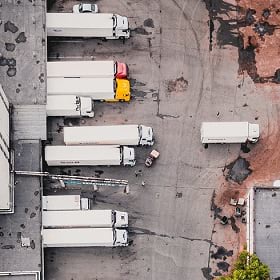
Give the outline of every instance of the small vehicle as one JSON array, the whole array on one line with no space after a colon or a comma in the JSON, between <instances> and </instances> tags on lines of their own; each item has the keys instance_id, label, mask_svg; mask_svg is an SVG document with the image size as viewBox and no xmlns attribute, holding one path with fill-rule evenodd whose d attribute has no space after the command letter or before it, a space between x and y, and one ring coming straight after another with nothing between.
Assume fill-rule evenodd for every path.
<instances>
[{"instance_id":1,"label":"small vehicle","mask_svg":"<svg viewBox=\"0 0 280 280\"><path fill-rule=\"evenodd\" d=\"M151 167L153 163L153 161L159 157L160 153L156 150L152 150L152 151L148 156L145 161L145 166L147 167Z\"/></svg>"},{"instance_id":2,"label":"small vehicle","mask_svg":"<svg viewBox=\"0 0 280 280\"><path fill-rule=\"evenodd\" d=\"M98 8L97 4L93 4L79 3L81 4L77 4L73 6L73 13L98 13Z\"/></svg>"}]
</instances>

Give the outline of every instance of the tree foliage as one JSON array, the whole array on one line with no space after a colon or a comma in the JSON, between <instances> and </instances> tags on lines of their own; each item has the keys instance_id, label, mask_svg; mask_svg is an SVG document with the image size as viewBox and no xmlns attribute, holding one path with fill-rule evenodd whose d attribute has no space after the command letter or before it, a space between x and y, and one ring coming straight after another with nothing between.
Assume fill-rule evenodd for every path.
<instances>
[{"instance_id":1,"label":"tree foliage","mask_svg":"<svg viewBox=\"0 0 280 280\"><path fill-rule=\"evenodd\" d=\"M268 266L265 264L263 264L255 254L251 255L248 251L244 251L242 252L241 252L234 266L234 268L231 274L227 276L220 277L219 280L268 280L270 279L269 270Z\"/></svg>"}]
</instances>

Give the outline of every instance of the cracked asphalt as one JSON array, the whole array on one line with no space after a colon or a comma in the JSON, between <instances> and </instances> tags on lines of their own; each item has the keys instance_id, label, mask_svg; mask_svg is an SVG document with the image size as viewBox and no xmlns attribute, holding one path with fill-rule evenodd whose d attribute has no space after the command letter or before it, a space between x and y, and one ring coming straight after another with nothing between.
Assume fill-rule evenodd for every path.
<instances>
[{"instance_id":1,"label":"cracked asphalt","mask_svg":"<svg viewBox=\"0 0 280 280\"><path fill-rule=\"evenodd\" d=\"M209 13L204 1L190 0L169 0L115 1L103 0L98 2L101 12L115 12L129 17L132 37L124 43L120 41L82 40L48 40L48 60L112 59L128 63L133 97L129 104L122 103L114 104L100 103L96 105L96 117L73 122L74 125L116 124L135 123L148 125L154 128L156 141L154 147L160 151L160 157L152 168L148 169L143 165L150 148L136 148L137 165L133 168L115 167L79 168L78 172L82 175L94 175L96 170L103 171L101 177L128 179L130 184L130 193L125 195L121 189L103 188L95 196L95 208L109 208L128 211L130 216L130 231L131 245L126 248L83 248L47 249L45 257L46 280L93 279L167 279L210 279L226 271L242 245L238 234L229 227L222 226L211 209L211 200L215 189L220 186L223 179L223 168L239 156L241 145L210 145L206 150L200 142L200 125L202 121L246 121L255 122L256 116L264 134L267 133L267 120L273 117L276 105L265 97L262 89L256 87L248 76L238 76L238 50L234 44L217 45L217 27L219 22L209 23ZM63 134L62 127L72 121L55 118L49 121L49 136L54 144L62 144ZM65 2L58 0L51 10L71 11L72 1ZM53 172L76 173L78 168L52 168ZM225 249L225 255L222 261L213 257L222 245ZM134 176L137 169L142 171L140 176ZM82 191L91 191L89 186ZM145 187L140 186L144 179ZM234 15L234 9L228 12ZM232 250L232 254L226 253Z\"/></svg>"}]
</instances>

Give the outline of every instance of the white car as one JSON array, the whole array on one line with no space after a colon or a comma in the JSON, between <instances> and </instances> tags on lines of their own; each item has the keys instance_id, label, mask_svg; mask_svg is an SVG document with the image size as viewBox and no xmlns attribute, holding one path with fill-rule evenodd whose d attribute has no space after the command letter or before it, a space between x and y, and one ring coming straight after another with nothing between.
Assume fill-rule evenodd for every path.
<instances>
[{"instance_id":1,"label":"white car","mask_svg":"<svg viewBox=\"0 0 280 280\"><path fill-rule=\"evenodd\" d=\"M83 3L75 5L73 7L73 13L98 13L98 8L97 4L90 4Z\"/></svg>"}]
</instances>

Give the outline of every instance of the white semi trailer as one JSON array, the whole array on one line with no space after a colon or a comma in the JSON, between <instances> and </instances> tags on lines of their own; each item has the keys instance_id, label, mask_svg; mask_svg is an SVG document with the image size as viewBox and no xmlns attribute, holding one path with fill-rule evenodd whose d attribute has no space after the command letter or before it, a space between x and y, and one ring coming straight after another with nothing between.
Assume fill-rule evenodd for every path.
<instances>
[{"instance_id":1,"label":"white semi trailer","mask_svg":"<svg viewBox=\"0 0 280 280\"><path fill-rule=\"evenodd\" d=\"M143 145L151 146L154 144L153 129L150 127L142 125L113 125L111 126L90 126L68 127L64 127L64 143L67 145L79 145L83 144L100 145L136 145L145 146Z\"/></svg>"},{"instance_id":2,"label":"white semi trailer","mask_svg":"<svg viewBox=\"0 0 280 280\"><path fill-rule=\"evenodd\" d=\"M127 78L128 74L128 68L127 64L121 62L113 61L53 61L51 62L47 62L47 77L50 78L95 78L109 77L114 78Z\"/></svg>"},{"instance_id":3,"label":"white semi trailer","mask_svg":"<svg viewBox=\"0 0 280 280\"><path fill-rule=\"evenodd\" d=\"M130 37L130 33L128 19L127 17L121 16L116 14L104 13L46 13L46 20L47 36L70 37L91 37L111 39L124 39Z\"/></svg>"},{"instance_id":4,"label":"white semi trailer","mask_svg":"<svg viewBox=\"0 0 280 280\"><path fill-rule=\"evenodd\" d=\"M201 126L201 142L206 144L209 143L242 143L249 142L256 143L258 140L260 135L259 128L259 124L252 124L248 122L203 122Z\"/></svg>"},{"instance_id":5,"label":"white semi trailer","mask_svg":"<svg viewBox=\"0 0 280 280\"><path fill-rule=\"evenodd\" d=\"M54 116L78 117L94 117L94 101L89 97L83 97L71 95L48 95L47 98L47 104L46 106L47 116L51 117Z\"/></svg>"},{"instance_id":6,"label":"white semi trailer","mask_svg":"<svg viewBox=\"0 0 280 280\"><path fill-rule=\"evenodd\" d=\"M128 246L128 233L126 229L104 228L65 228L63 229L43 229L42 232L43 243L43 247L105 247L111 247Z\"/></svg>"},{"instance_id":7,"label":"white semi trailer","mask_svg":"<svg viewBox=\"0 0 280 280\"><path fill-rule=\"evenodd\" d=\"M109 227L124 228L128 227L128 213L112 210L89 210L85 211L79 210L74 210L72 211L43 211L42 216L42 223L44 228L97 228L107 228Z\"/></svg>"},{"instance_id":8,"label":"white semi trailer","mask_svg":"<svg viewBox=\"0 0 280 280\"><path fill-rule=\"evenodd\" d=\"M46 211L58 211L83 210L89 210L90 208L90 200L87 198L81 198L80 195L51 195L49 196L43 196L42 199L42 209Z\"/></svg>"},{"instance_id":9,"label":"white semi trailer","mask_svg":"<svg viewBox=\"0 0 280 280\"><path fill-rule=\"evenodd\" d=\"M125 146L109 145L106 146L102 145L98 146L45 146L45 160L49 166L96 166L101 165L114 166L119 165L130 166L134 166L136 162L135 157L135 153L134 149Z\"/></svg>"},{"instance_id":10,"label":"white semi trailer","mask_svg":"<svg viewBox=\"0 0 280 280\"><path fill-rule=\"evenodd\" d=\"M113 77L97 78L62 78L57 77L53 78L47 78L47 92L48 96L53 95L71 95L89 97L94 100L109 101L130 101L130 82L126 79L114 79Z\"/></svg>"},{"instance_id":11,"label":"white semi trailer","mask_svg":"<svg viewBox=\"0 0 280 280\"><path fill-rule=\"evenodd\" d=\"M11 169L11 164L12 160L10 156L10 118L9 111L10 105L1 85L0 86L0 182L0 214L5 214L13 212L13 190L14 186L13 185L12 174L10 173Z\"/></svg>"}]
</instances>

